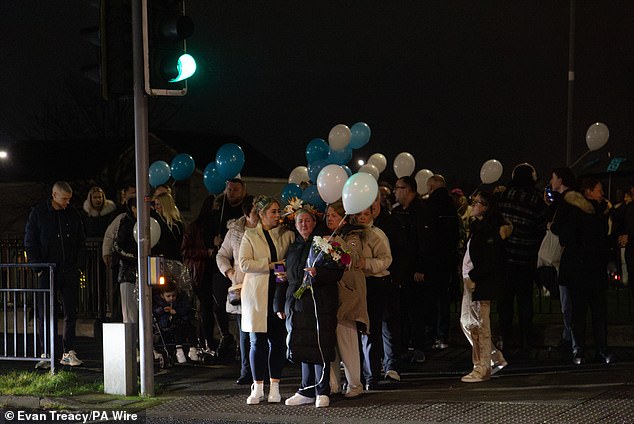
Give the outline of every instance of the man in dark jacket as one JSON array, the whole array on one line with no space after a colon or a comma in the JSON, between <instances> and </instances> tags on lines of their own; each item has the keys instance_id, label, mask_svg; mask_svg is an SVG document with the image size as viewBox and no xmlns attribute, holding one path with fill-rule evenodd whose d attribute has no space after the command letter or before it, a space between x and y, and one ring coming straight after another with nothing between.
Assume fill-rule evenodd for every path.
<instances>
[{"instance_id":1,"label":"man in dark jacket","mask_svg":"<svg viewBox=\"0 0 634 424\"><path fill-rule=\"evenodd\" d=\"M390 239L390 245L393 252L393 262L390 269L394 281L401 286L402 324L402 350L406 353L411 344L414 351L411 361L416 362L423 362L425 358L424 352L424 324L420 314L424 296L423 289L423 284L425 277L424 263L427 244L430 238L430 224L431 218L428 210L423 204L418 195L416 180L408 175L397 180L394 191L398 205L393 209L392 214L398 228L396 237Z\"/></svg>"},{"instance_id":2,"label":"man in dark jacket","mask_svg":"<svg viewBox=\"0 0 634 424\"><path fill-rule=\"evenodd\" d=\"M74 349L76 314L79 292L79 256L85 242L85 235L80 215L74 208L68 207L72 196L72 189L66 181L58 181L53 186L51 199L36 205L32 208L26 224L24 243L29 263L54 263L53 297L59 291L62 297L64 317L64 328L62 342L64 352L60 364L74 366L82 364ZM40 348L44 346L44 315L44 299L40 298L37 310L37 319ZM40 288L50 288L49 273L42 269L38 274L38 283ZM42 361L35 366L39 368L48 366L47 361ZM54 302L54 318L58 315L58 303ZM56 337L57 325L53 325L54 331L53 336ZM59 352L50 352L55 356Z\"/></svg>"},{"instance_id":3,"label":"man in dark jacket","mask_svg":"<svg viewBox=\"0 0 634 424\"><path fill-rule=\"evenodd\" d=\"M457 252L459 232L458 217L451 197L448 191L444 177L438 174L430 177L427 181L429 197L425 204L429 210L431 219L430 233L431 237L427 245L425 259L425 280L424 284L425 296L425 303L424 312L426 316L425 321L428 328L428 340L433 341L433 349L444 349L448 347L447 341L449 333L450 309L450 297L449 293L451 276L455 268L455 259Z\"/></svg>"}]
</instances>

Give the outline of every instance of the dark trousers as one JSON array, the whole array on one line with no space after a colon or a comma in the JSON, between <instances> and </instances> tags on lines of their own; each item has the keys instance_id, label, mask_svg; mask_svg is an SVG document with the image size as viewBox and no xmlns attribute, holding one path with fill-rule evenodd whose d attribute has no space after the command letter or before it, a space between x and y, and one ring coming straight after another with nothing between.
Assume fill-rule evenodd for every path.
<instances>
[{"instance_id":1,"label":"dark trousers","mask_svg":"<svg viewBox=\"0 0 634 424\"><path fill-rule=\"evenodd\" d=\"M586 319L588 310L590 308L594 338L597 351L604 352L607 348L607 307L606 288L603 283L600 288L595 281L592 286L568 286L572 308L572 326L571 331L573 351L582 353L586 345ZM597 275L596 278L606 278L602 275Z\"/></svg>"},{"instance_id":2,"label":"dark trousers","mask_svg":"<svg viewBox=\"0 0 634 424\"><path fill-rule=\"evenodd\" d=\"M226 304L228 289L231 285L231 281L218 272L213 275L212 282L213 308L213 312L221 337L231 336L228 323L228 314L226 311Z\"/></svg>"},{"instance_id":3,"label":"dark trousers","mask_svg":"<svg viewBox=\"0 0 634 424\"><path fill-rule=\"evenodd\" d=\"M318 395L324 395L329 396L330 392L330 362L327 361L325 365L321 363L320 364L316 364L301 362L302 381L301 386L297 393L307 397L315 398Z\"/></svg>"},{"instance_id":4,"label":"dark trousers","mask_svg":"<svg viewBox=\"0 0 634 424\"><path fill-rule=\"evenodd\" d=\"M529 265L507 264L505 285L500 299L498 303L498 309L501 333L506 345L509 343L513 335L513 323L515 299L517 299L518 311L519 312L520 346L524 349L530 348L530 338L532 337L533 307L533 286L536 268L536 265Z\"/></svg>"},{"instance_id":5,"label":"dark trousers","mask_svg":"<svg viewBox=\"0 0 634 424\"><path fill-rule=\"evenodd\" d=\"M393 370L398 371L398 361L401 346L400 336L401 328L399 307L400 303L398 285L394 284L389 276L381 278L371 277L366 278L367 292L367 305L370 324L370 335L362 334L363 374L366 383L378 382L381 377L382 356L384 371Z\"/></svg>"},{"instance_id":6,"label":"dark trousers","mask_svg":"<svg viewBox=\"0 0 634 424\"><path fill-rule=\"evenodd\" d=\"M280 379L285 362L285 353L286 349L285 340L285 322L274 315L270 314L267 320L267 333L250 332L250 349L249 356L253 380L260 381L264 380L267 368L271 379Z\"/></svg>"},{"instance_id":7,"label":"dark trousers","mask_svg":"<svg viewBox=\"0 0 634 424\"><path fill-rule=\"evenodd\" d=\"M239 342L240 358L241 368L240 377L244 377L252 373L251 372L249 358L249 347L250 343L249 338L249 333L243 332L241 328L241 314L237 314L236 317L237 326L239 331Z\"/></svg>"},{"instance_id":8,"label":"dark trousers","mask_svg":"<svg viewBox=\"0 0 634 424\"><path fill-rule=\"evenodd\" d=\"M428 340L433 343L436 339L447 340L449 333L450 311L450 296L449 292L451 272L437 272L437 273L426 275L423 285L424 289L424 309L425 323L428 329Z\"/></svg>"},{"instance_id":9,"label":"dark trousers","mask_svg":"<svg viewBox=\"0 0 634 424\"><path fill-rule=\"evenodd\" d=\"M61 296L64 321L61 349L56 342L55 352L50 352L53 358L61 357L61 352L67 352L74 349L76 322L76 312L78 303L79 289L79 270L66 272L54 272L53 293L54 316L53 335L57 340L57 318L59 314L59 303L57 299L58 294ZM44 310L49 311L49 305L43 301L48 297L38 297L37 312L38 352L42 352L44 346L46 345L44 339L44 323L48 321L48 317L44 317ZM39 274L38 281L38 288L50 288L50 282L48 268Z\"/></svg>"},{"instance_id":10,"label":"dark trousers","mask_svg":"<svg viewBox=\"0 0 634 424\"><path fill-rule=\"evenodd\" d=\"M425 348L425 326L422 317L422 308L424 296L423 284L418 282L409 281L402 285L400 293L400 305L402 313L401 316L401 347L403 352L406 352L410 346L416 350L423 351Z\"/></svg>"},{"instance_id":11,"label":"dark trousers","mask_svg":"<svg viewBox=\"0 0 634 424\"><path fill-rule=\"evenodd\" d=\"M203 345L203 347L215 348L214 333L214 328L215 322L213 312L213 298L211 280L209 279L203 279L203 281L198 285L194 287L194 292L197 297L199 302L197 332L197 336Z\"/></svg>"}]
</instances>

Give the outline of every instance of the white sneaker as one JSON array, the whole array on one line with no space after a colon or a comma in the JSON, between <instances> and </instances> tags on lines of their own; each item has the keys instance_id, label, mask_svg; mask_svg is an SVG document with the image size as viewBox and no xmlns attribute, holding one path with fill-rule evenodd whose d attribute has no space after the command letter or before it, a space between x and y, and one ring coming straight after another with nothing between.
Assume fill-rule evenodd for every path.
<instances>
[{"instance_id":1,"label":"white sneaker","mask_svg":"<svg viewBox=\"0 0 634 424\"><path fill-rule=\"evenodd\" d=\"M78 366L83 364L83 361L79 360L74 350L70 350L68 353L64 353L62 359L60 360L60 364L62 365L73 366Z\"/></svg>"},{"instance_id":2,"label":"white sneaker","mask_svg":"<svg viewBox=\"0 0 634 424\"><path fill-rule=\"evenodd\" d=\"M281 402L281 395L279 391L279 383L277 382L271 382L270 389L268 397L268 402L271 403L277 403Z\"/></svg>"},{"instance_id":3,"label":"white sneaker","mask_svg":"<svg viewBox=\"0 0 634 424\"><path fill-rule=\"evenodd\" d=\"M394 370L388 370L385 374L385 379L387 379L399 382L401 381L401 378L398 372Z\"/></svg>"},{"instance_id":4,"label":"white sneaker","mask_svg":"<svg viewBox=\"0 0 634 424\"><path fill-rule=\"evenodd\" d=\"M264 398L263 384L258 384L254 382L251 386L251 392L249 396L246 401L247 404L258 404L265 399Z\"/></svg>"},{"instance_id":5,"label":"white sneaker","mask_svg":"<svg viewBox=\"0 0 634 424\"><path fill-rule=\"evenodd\" d=\"M36 369L38 369L49 370L51 366L50 360L46 354L41 354L41 356L39 356L43 359L36 363L35 368Z\"/></svg>"},{"instance_id":6,"label":"white sneaker","mask_svg":"<svg viewBox=\"0 0 634 424\"><path fill-rule=\"evenodd\" d=\"M285 405L290 406L297 406L306 404L310 404L314 402L315 402L315 398L308 397L300 394L301 393L297 393L285 400Z\"/></svg>"},{"instance_id":7,"label":"white sneaker","mask_svg":"<svg viewBox=\"0 0 634 424\"><path fill-rule=\"evenodd\" d=\"M186 358L183 350L182 347L178 347L176 350L176 354L177 362L181 364L187 362L187 360Z\"/></svg>"},{"instance_id":8,"label":"white sneaker","mask_svg":"<svg viewBox=\"0 0 634 424\"><path fill-rule=\"evenodd\" d=\"M195 362L199 362L201 359L199 355L198 354L198 349L194 347L190 347L188 355L190 360Z\"/></svg>"},{"instance_id":9,"label":"white sneaker","mask_svg":"<svg viewBox=\"0 0 634 424\"><path fill-rule=\"evenodd\" d=\"M329 397L325 395L318 395L316 399L315 405L317 408L328 407L329 405Z\"/></svg>"}]
</instances>

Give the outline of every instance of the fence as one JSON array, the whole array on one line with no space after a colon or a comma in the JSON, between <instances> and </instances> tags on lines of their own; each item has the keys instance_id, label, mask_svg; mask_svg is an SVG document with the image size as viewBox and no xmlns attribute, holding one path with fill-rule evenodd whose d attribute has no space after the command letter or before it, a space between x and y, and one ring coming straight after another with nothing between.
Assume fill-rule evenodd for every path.
<instances>
[{"instance_id":1,"label":"fence","mask_svg":"<svg viewBox=\"0 0 634 424\"><path fill-rule=\"evenodd\" d=\"M102 238L87 238L80 265L82 271L80 278L80 287L77 314L79 318L102 319L112 315L113 305L112 293L113 285L113 279L112 272L103 264L101 251L102 243ZM26 254L23 244L23 235L19 234L5 235L0 238L0 263L11 264L26 264ZM7 281L11 281L13 286L18 289L26 287L28 283L27 274L15 268L3 270L3 277L6 272Z\"/></svg>"},{"instance_id":2,"label":"fence","mask_svg":"<svg viewBox=\"0 0 634 424\"><path fill-rule=\"evenodd\" d=\"M49 272L49 282L53 281L54 264L8 264L0 263L1 280L0 291L2 310L2 351L0 355L0 360L41 361L43 356L49 360L51 372L55 372L55 359L53 353L55 349L54 326L58 324L54 318L54 298L52 283L46 288L39 288L38 274L42 272Z\"/></svg>"}]
</instances>

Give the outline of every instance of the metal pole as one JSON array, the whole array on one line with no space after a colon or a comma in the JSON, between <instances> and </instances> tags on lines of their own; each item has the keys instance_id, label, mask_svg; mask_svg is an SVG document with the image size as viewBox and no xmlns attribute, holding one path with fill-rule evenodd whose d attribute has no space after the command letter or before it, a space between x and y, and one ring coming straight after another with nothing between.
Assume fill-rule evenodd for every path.
<instances>
[{"instance_id":1,"label":"metal pole","mask_svg":"<svg viewBox=\"0 0 634 424\"><path fill-rule=\"evenodd\" d=\"M570 0L569 34L569 51L568 74L568 88L567 95L568 99L567 114L566 145L566 165L570 167L572 160L573 125L573 101L575 73L574 70L575 46L575 0Z\"/></svg>"},{"instance_id":2,"label":"metal pole","mask_svg":"<svg viewBox=\"0 0 634 424\"><path fill-rule=\"evenodd\" d=\"M142 0L132 0L132 34L133 56L134 98L135 133L136 177L137 200L138 246L139 322L140 373L141 391L141 396L154 396L154 386L151 321L151 295L148 283L148 257L150 250L150 231L148 195L146 194L149 188L148 181L149 155L148 132L148 104L144 89L143 35L142 28Z\"/></svg>"}]
</instances>

